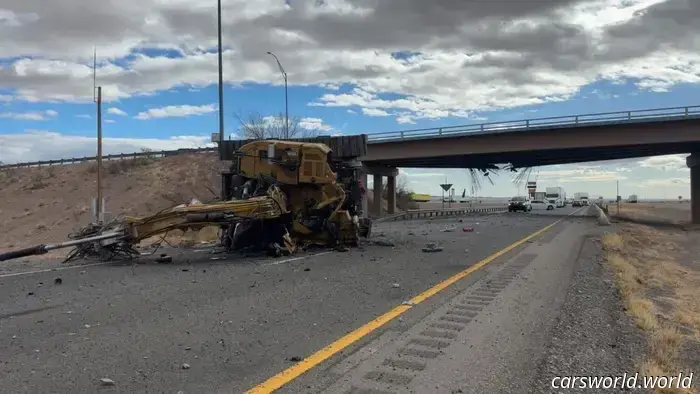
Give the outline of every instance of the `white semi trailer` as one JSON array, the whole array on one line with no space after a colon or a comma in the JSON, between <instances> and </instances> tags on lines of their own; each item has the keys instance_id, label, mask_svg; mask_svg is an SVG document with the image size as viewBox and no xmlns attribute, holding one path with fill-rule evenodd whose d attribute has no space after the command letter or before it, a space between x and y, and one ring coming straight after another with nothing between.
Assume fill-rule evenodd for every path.
<instances>
[{"instance_id":1,"label":"white semi trailer","mask_svg":"<svg viewBox=\"0 0 700 394\"><path fill-rule=\"evenodd\" d=\"M576 205L586 206L589 205L589 194L586 192L578 192L574 194L574 202L577 203Z\"/></svg>"},{"instance_id":2,"label":"white semi trailer","mask_svg":"<svg viewBox=\"0 0 700 394\"><path fill-rule=\"evenodd\" d=\"M549 202L553 204L558 208L563 207L567 204L565 203L566 199L566 193L562 187L546 187L546 197Z\"/></svg>"}]
</instances>

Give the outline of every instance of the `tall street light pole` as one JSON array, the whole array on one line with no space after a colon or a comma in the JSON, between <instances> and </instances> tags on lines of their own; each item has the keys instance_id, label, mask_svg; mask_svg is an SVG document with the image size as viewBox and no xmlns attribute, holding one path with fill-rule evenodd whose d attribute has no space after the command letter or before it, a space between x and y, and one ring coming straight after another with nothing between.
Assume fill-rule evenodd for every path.
<instances>
[{"instance_id":1,"label":"tall street light pole","mask_svg":"<svg viewBox=\"0 0 700 394\"><path fill-rule=\"evenodd\" d=\"M221 0L218 0L217 7L218 31L218 83L219 117L219 149L222 149L224 138L224 119L223 96L223 76L222 53L222 11Z\"/></svg>"},{"instance_id":2,"label":"tall street light pole","mask_svg":"<svg viewBox=\"0 0 700 394\"><path fill-rule=\"evenodd\" d=\"M281 73L284 79L285 87L285 139L289 139L289 130L288 107L288 83L287 74L283 68L279 60L276 55L269 51L266 53L274 57L277 63Z\"/></svg>"}]
</instances>

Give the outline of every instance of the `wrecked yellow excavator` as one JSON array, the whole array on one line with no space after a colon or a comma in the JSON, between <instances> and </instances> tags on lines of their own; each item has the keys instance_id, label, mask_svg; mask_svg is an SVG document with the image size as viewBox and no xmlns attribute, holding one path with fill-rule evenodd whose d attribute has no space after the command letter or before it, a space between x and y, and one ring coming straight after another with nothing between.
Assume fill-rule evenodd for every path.
<instances>
[{"instance_id":1,"label":"wrecked yellow excavator","mask_svg":"<svg viewBox=\"0 0 700 394\"><path fill-rule=\"evenodd\" d=\"M272 140L259 140L244 144L233 154L231 170L222 175L222 201L205 204L198 202L176 206L144 218L121 217L106 223L93 224L69 236L70 241L56 244L46 244L0 254L0 261L40 254L59 248L75 247L66 260L99 256L103 261L119 257L132 258L140 255L135 246L144 239L168 233L173 230L199 230L205 227L216 226L220 228L220 245L228 251L253 249L265 251L276 256L293 253L310 245L339 247L357 246L360 237L369 237L371 230L371 220L360 217L364 189L359 179L360 163L353 159L337 160L328 146L322 143Z\"/></svg>"}]
</instances>

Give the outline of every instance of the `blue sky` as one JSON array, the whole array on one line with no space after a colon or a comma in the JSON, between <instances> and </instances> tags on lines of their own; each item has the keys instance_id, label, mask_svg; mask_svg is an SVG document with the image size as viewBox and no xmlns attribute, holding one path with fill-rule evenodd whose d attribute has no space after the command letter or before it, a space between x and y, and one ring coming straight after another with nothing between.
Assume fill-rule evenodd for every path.
<instances>
[{"instance_id":1,"label":"blue sky","mask_svg":"<svg viewBox=\"0 0 700 394\"><path fill-rule=\"evenodd\" d=\"M437 9L425 10L424 23L403 34L395 34L411 17L411 0L394 4L390 13L382 16L383 9L367 10L345 0L285 3L277 0L266 0L254 3L224 0L227 13L224 61L226 133L236 138L240 131L239 116L245 119L252 113L273 117L284 112L284 90L278 66L266 51L275 51L289 76L289 113L303 127L324 133L347 135L556 116L693 105L700 104L700 58L689 45L700 35L694 25L661 25L676 16L664 9L670 2L662 0L633 0L621 4L599 0L584 0L580 6L507 10L481 5L479 11L485 17L528 22L526 30L516 23L497 34L479 26L487 19L471 19L470 5L464 4L463 18L437 18ZM82 30L74 29L39 0L28 0L24 8L8 11L3 32L9 39L0 44L0 76L0 144L0 161L11 162L94 155L95 104L91 101L93 44L98 46L98 83L103 86L103 127L106 153L203 146L218 129L215 41L211 31L201 28L203 18L211 18L207 6L176 2L167 7L154 0L142 0L148 7L111 4L103 11L86 0L77 0L63 6L74 9ZM688 175L681 156L660 158L538 168L534 173L542 186L558 185L613 197L617 180L630 192L655 198L689 194ZM402 169L405 183L414 191L438 195L444 178L467 187L469 182L464 170ZM519 192L506 174L496 177L494 187L485 182L481 194L505 196ZM537 22L536 14L556 17L579 32L574 38L550 31L548 24ZM456 30L430 28L452 23ZM660 46L674 28L673 39ZM634 43L623 39L634 35Z\"/></svg>"}]
</instances>

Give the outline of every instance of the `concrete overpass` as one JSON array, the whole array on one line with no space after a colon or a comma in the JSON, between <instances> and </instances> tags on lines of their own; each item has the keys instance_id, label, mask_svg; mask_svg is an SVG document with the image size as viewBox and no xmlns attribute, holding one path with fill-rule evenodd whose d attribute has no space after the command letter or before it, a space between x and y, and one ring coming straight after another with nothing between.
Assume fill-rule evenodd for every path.
<instances>
[{"instance_id":1,"label":"concrete overpass","mask_svg":"<svg viewBox=\"0 0 700 394\"><path fill-rule=\"evenodd\" d=\"M374 175L374 184L381 184L383 175L388 177L388 208L390 213L394 211L395 178L399 168L475 168L488 169L500 164L511 164L515 168L633 158L672 154L694 154L688 158L688 165L691 169L692 222L700 224L700 114L700 106L680 107L591 114L529 119L514 121L485 123L462 126L409 130L368 135L368 151L361 159L368 168L367 172ZM374 202L380 201L380 190L375 188ZM379 214L379 206L375 203L371 212Z\"/></svg>"}]
</instances>

